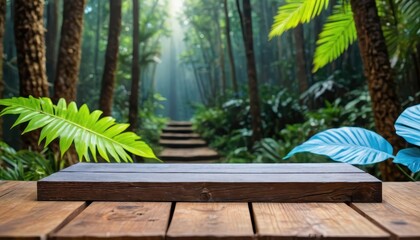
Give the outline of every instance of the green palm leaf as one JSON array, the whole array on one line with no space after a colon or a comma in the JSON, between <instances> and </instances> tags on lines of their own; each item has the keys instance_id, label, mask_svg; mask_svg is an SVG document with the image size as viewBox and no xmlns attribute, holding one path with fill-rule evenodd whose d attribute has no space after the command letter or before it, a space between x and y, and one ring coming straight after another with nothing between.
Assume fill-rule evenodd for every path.
<instances>
[{"instance_id":1,"label":"green palm leaf","mask_svg":"<svg viewBox=\"0 0 420 240\"><path fill-rule=\"evenodd\" d=\"M420 21L419 17L420 9L420 2L417 0L401 0L397 1L397 5L398 4L401 11L403 17L405 21L404 22L406 25L407 30L408 30L411 35L415 35L417 36L417 40L419 39L420 31Z\"/></svg>"},{"instance_id":2,"label":"green palm leaf","mask_svg":"<svg viewBox=\"0 0 420 240\"><path fill-rule=\"evenodd\" d=\"M327 8L330 0L287 0L285 5L279 7L278 13L274 18L274 22L271 30L269 34L270 39L276 36L280 36L286 31L295 27L299 24L308 22L320 14L322 10Z\"/></svg>"},{"instance_id":3,"label":"green palm leaf","mask_svg":"<svg viewBox=\"0 0 420 240\"><path fill-rule=\"evenodd\" d=\"M349 4L342 5L340 4L335 6L333 10L333 14L329 16L324 26L322 31L319 35L319 38L317 42L317 47L315 51L314 58L314 63L313 72L315 72L320 68L331 62L339 57L357 38L357 34L352 12Z\"/></svg>"},{"instance_id":4,"label":"green palm leaf","mask_svg":"<svg viewBox=\"0 0 420 240\"><path fill-rule=\"evenodd\" d=\"M67 105L65 99L60 99L57 105L54 105L49 98L35 98L30 96L29 98L22 98L0 99L0 105L6 106L0 114L0 116L8 114L15 114L19 115L13 127L22 123L29 122L23 132L23 133L42 128L39 139L39 143L45 139L45 147L56 138L60 138L59 147L60 145L61 157L69 148L73 141L80 160L90 161L89 151L96 162L97 160L96 153L106 160L110 162L110 156L116 161L132 162L129 152L133 154L147 158L157 159L150 147L145 142L141 141L139 136L132 132L124 132L129 125L116 123L112 117L106 117L100 118L101 111L97 111L90 112L87 105L82 105L79 110L74 102Z\"/></svg>"}]
</instances>

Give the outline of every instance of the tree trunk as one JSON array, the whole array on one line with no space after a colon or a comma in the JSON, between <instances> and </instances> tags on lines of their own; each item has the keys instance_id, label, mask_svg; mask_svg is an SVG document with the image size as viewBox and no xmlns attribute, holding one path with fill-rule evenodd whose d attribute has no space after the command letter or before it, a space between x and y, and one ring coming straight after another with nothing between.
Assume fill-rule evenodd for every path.
<instances>
[{"instance_id":1,"label":"tree trunk","mask_svg":"<svg viewBox=\"0 0 420 240\"><path fill-rule=\"evenodd\" d=\"M98 60L100 40L101 28L101 24L102 0L98 0L97 3L97 10L98 10L96 22L95 37L95 43L94 62L94 72L95 78L94 76L95 82L94 86L97 87L98 87L99 79L99 67Z\"/></svg>"},{"instance_id":2,"label":"tree trunk","mask_svg":"<svg viewBox=\"0 0 420 240\"><path fill-rule=\"evenodd\" d=\"M115 82L115 78L117 66L118 59L119 41L119 37L121 29L121 0L110 0L110 15L109 26L108 39L105 58L105 64L103 74L99 103L99 107L103 112L104 116L110 116L112 112L113 95Z\"/></svg>"},{"instance_id":3,"label":"tree trunk","mask_svg":"<svg viewBox=\"0 0 420 240\"><path fill-rule=\"evenodd\" d=\"M64 98L68 102L76 100L78 78L81 58L81 50L83 26L84 7L85 7L86 0L73 0L71 1L64 1L63 15L63 19L58 57L58 60L54 85L54 92L53 101L57 102L60 98Z\"/></svg>"},{"instance_id":4,"label":"tree trunk","mask_svg":"<svg viewBox=\"0 0 420 240\"><path fill-rule=\"evenodd\" d=\"M244 42L246 54L248 73L248 88L250 100L250 107L252 123L252 143L261 140L262 136L260 111L259 96L258 85L257 81L255 59L254 54L253 41L252 24L251 7L250 0L243 0L243 32Z\"/></svg>"},{"instance_id":5,"label":"tree trunk","mask_svg":"<svg viewBox=\"0 0 420 240\"><path fill-rule=\"evenodd\" d=\"M259 72L259 79L260 83L265 84L269 83L270 75L270 64L268 56L268 52L271 47L267 37L268 35L268 29L265 23L264 19L266 15L265 16L264 9L264 2L267 2L265 1L258 1L258 24L257 22L258 30L258 34L255 34L258 36L258 40L259 44L255 44L258 46L259 54L259 60L258 62L260 71Z\"/></svg>"},{"instance_id":6,"label":"tree trunk","mask_svg":"<svg viewBox=\"0 0 420 240\"><path fill-rule=\"evenodd\" d=\"M217 40L219 56L218 61L219 59L220 69L221 86L222 90L222 96L225 96L226 92L226 87L227 89L226 83L225 64L224 51L224 47L222 41L222 32L220 27L219 14L219 9L216 9L215 20L217 23L216 27L217 31L218 38Z\"/></svg>"},{"instance_id":7,"label":"tree trunk","mask_svg":"<svg viewBox=\"0 0 420 240\"><path fill-rule=\"evenodd\" d=\"M375 122L376 131L392 144L395 152L404 147L405 143L395 132L394 124L401 111L401 106L397 97L396 88L393 78L387 50L380 23L375 2L375 0L350 0L356 26L358 41L363 63L365 77L367 78L368 86L372 102L373 113ZM400 180L404 178L402 174L398 171L390 160L380 163L379 166L383 180L388 181Z\"/></svg>"},{"instance_id":8,"label":"tree trunk","mask_svg":"<svg viewBox=\"0 0 420 240\"><path fill-rule=\"evenodd\" d=\"M133 0L133 44L131 78L131 92L129 102L129 116L130 130L133 131L137 129L138 111L139 106L138 102L139 94L140 77L139 54L139 0Z\"/></svg>"},{"instance_id":9,"label":"tree trunk","mask_svg":"<svg viewBox=\"0 0 420 240\"><path fill-rule=\"evenodd\" d=\"M0 99L2 99L3 98L4 90L3 68L3 42L5 26L6 16L6 0L0 0ZM0 139L3 139L3 121L1 117L0 120Z\"/></svg>"},{"instance_id":10,"label":"tree trunk","mask_svg":"<svg viewBox=\"0 0 420 240\"><path fill-rule=\"evenodd\" d=\"M20 83L20 95L26 97L31 95L34 97L44 97L49 95L48 90L48 85L45 66L45 57L44 28L43 20L44 0L34 0L30 1L24 0L15 0L14 5L14 29L18 68ZM25 134L22 138L23 147L38 151L42 150L38 143L39 130Z\"/></svg>"},{"instance_id":11,"label":"tree trunk","mask_svg":"<svg viewBox=\"0 0 420 240\"><path fill-rule=\"evenodd\" d=\"M233 89L235 94L238 94L238 86L237 82L236 75L235 63L233 54L232 47L230 32L230 24L228 12L228 5L227 0L224 0L224 4L225 24L225 31L227 48L230 66L230 72L232 84Z\"/></svg>"},{"instance_id":12,"label":"tree trunk","mask_svg":"<svg viewBox=\"0 0 420 240\"><path fill-rule=\"evenodd\" d=\"M303 28L302 24L300 24L293 30L295 41L296 54L295 52L296 60L296 68L297 72L296 73L298 81L299 91L300 95L308 89L308 82L306 72L306 65L304 49L304 43Z\"/></svg>"},{"instance_id":13,"label":"tree trunk","mask_svg":"<svg viewBox=\"0 0 420 240\"><path fill-rule=\"evenodd\" d=\"M51 81L55 78L57 63L57 43L58 21L58 1L48 1L47 12L47 21L46 44L46 57L47 77Z\"/></svg>"}]
</instances>

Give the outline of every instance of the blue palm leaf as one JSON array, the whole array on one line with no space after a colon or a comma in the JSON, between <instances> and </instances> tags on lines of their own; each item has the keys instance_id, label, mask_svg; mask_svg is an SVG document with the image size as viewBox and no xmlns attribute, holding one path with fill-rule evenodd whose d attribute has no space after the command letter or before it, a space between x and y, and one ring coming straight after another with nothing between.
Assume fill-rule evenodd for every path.
<instances>
[{"instance_id":1,"label":"blue palm leaf","mask_svg":"<svg viewBox=\"0 0 420 240\"><path fill-rule=\"evenodd\" d=\"M365 129L354 127L341 127L343 128L330 129L317 134L301 145L294 148L284 159L286 159L297 153L304 152L309 152L322 155L325 155L336 161L354 164L371 164L383 161L389 158L394 158L392 145L382 137L376 133Z\"/></svg>"},{"instance_id":2,"label":"blue palm leaf","mask_svg":"<svg viewBox=\"0 0 420 240\"><path fill-rule=\"evenodd\" d=\"M420 104L413 106L406 109L398 118L395 123L396 133L402 137L408 142L417 146L420 146Z\"/></svg>"},{"instance_id":3,"label":"blue palm leaf","mask_svg":"<svg viewBox=\"0 0 420 240\"><path fill-rule=\"evenodd\" d=\"M399 151L393 163L397 163L402 164L406 166L414 173L420 171L420 148L409 148Z\"/></svg>"}]
</instances>

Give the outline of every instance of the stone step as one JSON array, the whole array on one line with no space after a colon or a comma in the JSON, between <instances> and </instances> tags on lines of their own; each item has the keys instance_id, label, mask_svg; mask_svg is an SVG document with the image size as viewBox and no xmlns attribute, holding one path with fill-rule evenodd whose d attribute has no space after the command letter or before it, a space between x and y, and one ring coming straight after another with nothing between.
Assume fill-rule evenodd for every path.
<instances>
[{"instance_id":1,"label":"stone step","mask_svg":"<svg viewBox=\"0 0 420 240\"><path fill-rule=\"evenodd\" d=\"M162 133L160 137L161 137L162 141L164 139L176 139L180 140L195 139L200 139L200 136L198 134L194 133Z\"/></svg>"},{"instance_id":2,"label":"stone step","mask_svg":"<svg viewBox=\"0 0 420 240\"><path fill-rule=\"evenodd\" d=\"M171 148L191 148L204 147L206 146L206 142L204 140L198 139L176 140L178 139L161 139L159 143L160 143L161 146Z\"/></svg>"},{"instance_id":3,"label":"stone step","mask_svg":"<svg viewBox=\"0 0 420 240\"><path fill-rule=\"evenodd\" d=\"M191 127L192 125L192 123L187 121L174 121L170 122L166 125L169 127Z\"/></svg>"},{"instance_id":4,"label":"stone step","mask_svg":"<svg viewBox=\"0 0 420 240\"><path fill-rule=\"evenodd\" d=\"M192 127L167 127L162 130L163 133L193 133L193 131Z\"/></svg>"},{"instance_id":5,"label":"stone step","mask_svg":"<svg viewBox=\"0 0 420 240\"><path fill-rule=\"evenodd\" d=\"M182 148L165 148L161 153L159 157L161 160L166 161L179 161L181 162L196 161L215 160L219 158L219 156L217 152L207 147L202 147L200 148L192 148L188 149Z\"/></svg>"}]
</instances>

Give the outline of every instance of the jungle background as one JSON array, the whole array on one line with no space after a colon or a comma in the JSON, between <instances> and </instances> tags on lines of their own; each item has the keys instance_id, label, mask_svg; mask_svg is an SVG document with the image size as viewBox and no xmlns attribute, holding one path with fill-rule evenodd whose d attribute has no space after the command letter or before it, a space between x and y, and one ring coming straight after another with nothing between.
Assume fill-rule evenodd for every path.
<instances>
[{"instance_id":1,"label":"jungle background","mask_svg":"<svg viewBox=\"0 0 420 240\"><path fill-rule=\"evenodd\" d=\"M192 120L195 128L213 148L223 155L223 162L235 163L290 162L330 162L327 157L307 153L299 154L286 161L282 159L291 149L322 130L343 126L357 126L377 131L395 146L395 151L407 144L401 139L396 137L393 123L402 110L420 102L420 18L420 2L407 0L317 1L311 8L303 9L310 1L259 0L34 0L0 0L0 41L2 71L0 89L1 99L16 96L49 96L55 101L61 98L81 104L86 103L90 109L98 109L122 122L129 122L132 130L137 132L157 153L161 150L158 144L160 131L169 120ZM10 129L14 117L5 116L0 128L1 140L0 159L3 169L15 159L20 159L22 165L3 174L1 178L37 179L74 162L60 160L58 155L39 146L37 138L31 134L20 137L20 128ZM390 161L363 168L384 180L400 180L404 178ZM307 17L292 19L296 23L282 28L278 23L281 13L305 11ZM280 8L288 4L296 4L288 8Z\"/></svg>"}]
</instances>

